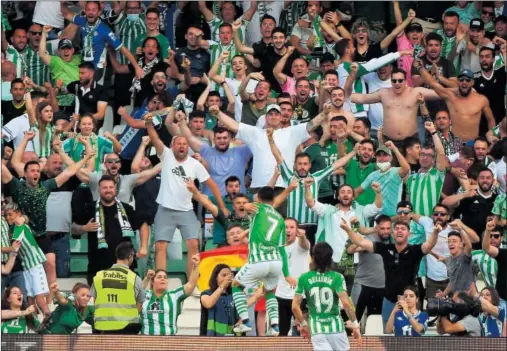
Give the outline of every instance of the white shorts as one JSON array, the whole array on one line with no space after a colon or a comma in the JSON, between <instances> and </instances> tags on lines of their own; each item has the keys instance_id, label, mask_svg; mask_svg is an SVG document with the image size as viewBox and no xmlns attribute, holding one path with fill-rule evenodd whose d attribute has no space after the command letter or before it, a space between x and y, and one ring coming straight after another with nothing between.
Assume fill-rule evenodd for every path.
<instances>
[{"instance_id":1,"label":"white shorts","mask_svg":"<svg viewBox=\"0 0 507 351\"><path fill-rule=\"evenodd\" d=\"M34 297L40 295L45 295L49 294L49 289L46 275L42 263L27 270L23 270L23 277L25 281L26 290L29 297Z\"/></svg>"},{"instance_id":2,"label":"white shorts","mask_svg":"<svg viewBox=\"0 0 507 351\"><path fill-rule=\"evenodd\" d=\"M252 289L256 288L263 282L265 290L270 291L277 287L279 279L282 274L282 261L264 261L266 262L249 263L242 267L236 275L235 278L241 285L248 289Z\"/></svg>"},{"instance_id":3,"label":"white shorts","mask_svg":"<svg viewBox=\"0 0 507 351\"><path fill-rule=\"evenodd\" d=\"M350 348L347 335L344 331L340 333L326 334L317 334L311 336L311 340L313 347L314 351L336 351L349 350Z\"/></svg>"}]
</instances>

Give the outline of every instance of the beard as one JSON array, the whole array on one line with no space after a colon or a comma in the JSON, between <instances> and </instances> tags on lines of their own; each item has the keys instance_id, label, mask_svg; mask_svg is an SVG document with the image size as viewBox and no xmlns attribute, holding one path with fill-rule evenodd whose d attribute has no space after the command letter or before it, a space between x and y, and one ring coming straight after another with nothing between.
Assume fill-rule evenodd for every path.
<instances>
[{"instance_id":1,"label":"beard","mask_svg":"<svg viewBox=\"0 0 507 351\"><path fill-rule=\"evenodd\" d=\"M480 186L479 187L482 192L489 192L491 189L493 185L494 184L483 183L478 185Z\"/></svg>"},{"instance_id":2,"label":"beard","mask_svg":"<svg viewBox=\"0 0 507 351\"><path fill-rule=\"evenodd\" d=\"M459 92L461 96L466 97L470 95L472 88L470 87L466 90L461 89L463 88L459 88Z\"/></svg>"}]
</instances>

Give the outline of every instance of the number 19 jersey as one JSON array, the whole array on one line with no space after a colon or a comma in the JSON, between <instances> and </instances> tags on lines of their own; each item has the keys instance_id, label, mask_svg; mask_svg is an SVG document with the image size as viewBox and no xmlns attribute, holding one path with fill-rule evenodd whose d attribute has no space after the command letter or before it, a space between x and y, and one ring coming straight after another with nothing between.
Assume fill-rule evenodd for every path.
<instances>
[{"instance_id":1,"label":"number 19 jersey","mask_svg":"<svg viewBox=\"0 0 507 351\"><path fill-rule=\"evenodd\" d=\"M250 225L249 242L249 254L248 263L254 263L268 261L283 260L279 252L279 247L284 247L286 243L286 237L285 222L282 216L271 206L267 204L257 204L258 210L256 214L252 217Z\"/></svg>"},{"instance_id":2,"label":"number 19 jersey","mask_svg":"<svg viewBox=\"0 0 507 351\"><path fill-rule=\"evenodd\" d=\"M309 312L308 324L312 335L319 334L330 334L344 332L344 325L340 315L339 302L338 293L346 291L346 288L343 276L339 273L334 271L328 271L324 273L320 273L316 271L309 271L300 276L295 294L306 296L307 304Z\"/></svg>"}]
</instances>

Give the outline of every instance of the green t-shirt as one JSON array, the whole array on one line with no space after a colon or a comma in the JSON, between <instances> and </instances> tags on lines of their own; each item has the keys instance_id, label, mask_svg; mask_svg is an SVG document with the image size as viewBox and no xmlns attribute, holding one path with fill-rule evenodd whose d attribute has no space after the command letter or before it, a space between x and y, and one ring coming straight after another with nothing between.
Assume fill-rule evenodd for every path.
<instances>
[{"instance_id":1,"label":"green t-shirt","mask_svg":"<svg viewBox=\"0 0 507 351\"><path fill-rule=\"evenodd\" d=\"M95 172L101 172L101 165L104 157L108 154L113 152L113 146L112 142L108 139L100 136L93 135L90 139L91 147L96 151L95 162ZM63 151L67 154L72 158L74 162L78 162L84 157L85 153L85 147L82 143L78 142L77 137L65 140L62 145Z\"/></svg>"},{"instance_id":2,"label":"green t-shirt","mask_svg":"<svg viewBox=\"0 0 507 351\"><path fill-rule=\"evenodd\" d=\"M349 163L346 168L347 179L347 184L351 185L353 189L359 187L369 174L373 173L376 169L376 165L374 161L367 164L364 168L360 167L360 163L357 158L353 158ZM360 196L355 199L359 204L365 206L374 202L375 198L375 193L371 187L365 190Z\"/></svg>"},{"instance_id":3,"label":"green t-shirt","mask_svg":"<svg viewBox=\"0 0 507 351\"><path fill-rule=\"evenodd\" d=\"M303 104L295 104L294 111L292 121L295 124L305 123L308 122L317 116L319 108L315 101L315 98L309 98L308 101Z\"/></svg>"},{"instance_id":4,"label":"green t-shirt","mask_svg":"<svg viewBox=\"0 0 507 351\"><path fill-rule=\"evenodd\" d=\"M296 290L296 294L305 296L309 312L309 327L312 335L321 334L329 334L340 333L344 331L344 324L340 315L339 300L338 293L346 292L346 285L343 275L334 271L328 271L324 273L320 273L316 271L309 271L300 276Z\"/></svg>"},{"instance_id":5,"label":"green t-shirt","mask_svg":"<svg viewBox=\"0 0 507 351\"><path fill-rule=\"evenodd\" d=\"M19 250L19 254L24 271L32 268L45 262L46 258L44 254L37 243L30 228L25 224L18 226L14 226L12 238L13 241L21 241L21 246Z\"/></svg>"},{"instance_id":6,"label":"green t-shirt","mask_svg":"<svg viewBox=\"0 0 507 351\"><path fill-rule=\"evenodd\" d=\"M381 172L378 170L370 174L360 186L364 190L371 187L371 182L377 182L380 184L383 201L383 205L382 214L390 216L396 215L396 209L397 203L401 200L403 180L399 175L400 167L392 167L385 172Z\"/></svg>"},{"instance_id":7,"label":"green t-shirt","mask_svg":"<svg viewBox=\"0 0 507 351\"><path fill-rule=\"evenodd\" d=\"M40 332L43 334L72 334L84 321L93 326L93 320L94 306L88 306L82 316L78 310L70 300L67 304L57 306L52 315L47 327Z\"/></svg>"},{"instance_id":8,"label":"green t-shirt","mask_svg":"<svg viewBox=\"0 0 507 351\"><path fill-rule=\"evenodd\" d=\"M168 51L170 48L170 44L166 36L161 33L154 37L156 38L160 45L160 52L162 59L166 59L168 56ZM144 40L147 38L147 33L144 33L139 36L134 45L135 49L133 52L134 53L136 52L137 48L142 48Z\"/></svg>"},{"instance_id":9,"label":"green t-shirt","mask_svg":"<svg viewBox=\"0 0 507 351\"><path fill-rule=\"evenodd\" d=\"M284 247L286 242L285 222L283 217L271 206L267 204L257 204L258 209L257 213L253 215L250 226L249 247L249 252L248 263L254 263L268 261L283 260L279 252L279 247Z\"/></svg>"},{"instance_id":10,"label":"green t-shirt","mask_svg":"<svg viewBox=\"0 0 507 351\"><path fill-rule=\"evenodd\" d=\"M319 171L327 167L332 164L338 159L338 155L337 148L336 144L328 141L324 147L323 147L317 142L307 147L307 148L303 151L310 155L311 166L310 173L314 173ZM323 178L320 184L318 195L319 198L325 197L334 195L331 184L331 177Z\"/></svg>"},{"instance_id":11,"label":"green t-shirt","mask_svg":"<svg viewBox=\"0 0 507 351\"><path fill-rule=\"evenodd\" d=\"M26 319L26 317L20 317L12 319L3 321L2 322L1 326L2 334L25 334L29 332L28 325ZM36 329L39 325L39 321L35 318L34 319L34 326Z\"/></svg>"},{"instance_id":12,"label":"green t-shirt","mask_svg":"<svg viewBox=\"0 0 507 351\"><path fill-rule=\"evenodd\" d=\"M81 55L73 55L70 62L67 62L58 56L51 56L49 66L52 78L56 83L56 80L61 80L64 84L64 88L70 83L79 80L79 70L78 66L81 64L82 60ZM67 94L57 95L58 102L60 106L71 106L74 101L74 95L72 91Z\"/></svg>"}]
</instances>

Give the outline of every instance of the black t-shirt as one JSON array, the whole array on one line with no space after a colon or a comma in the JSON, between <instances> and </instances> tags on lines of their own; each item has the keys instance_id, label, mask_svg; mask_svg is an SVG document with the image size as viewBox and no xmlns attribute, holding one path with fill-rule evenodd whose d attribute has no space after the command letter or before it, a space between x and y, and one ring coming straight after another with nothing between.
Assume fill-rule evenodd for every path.
<instances>
[{"instance_id":1,"label":"black t-shirt","mask_svg":"<svg viewBox=\"0 0 507 351\"><path fill-rule=\"evenodd\" d=\"M18 107L14 106L13 101L1 101L2 119L2 125L5 125L14 118L22 115L26 112L26 108L25 103L23 103Z\"/></svg>"},{"instance_id":2,"label":"black t-shirt","mask_svg":"<svg viewBox=\"0 0 507 351\"><path fill-rule=\"evenodd\" d=\"M146 74L144 78L142 78L140 82L141 84L141 90L135 94L134 104L135 108L141 106L146 98L151 98L155 92L151 83L153 76L154 72L161 70L166 71L169 66L166 62L160 61L151 69L150 73ZM135 76L135 69L131 63L129 63L128 66L129 71Z\"/></svg>"},{"instance_id":3,"label":"black t-shirt","mask_svg":"<svg viewBox=\"0 0 507 351\"><path fill-rule=\"evenodd\" d=\"M479 195L469 198L463 199L460 204L453 213L453 217L461 219L463 223L475 231L482 240L482 235L486 227L486 218L490 215L497 195L493 194L490 198L485 198ZM480 250L481 248L481 242L473 243L473 249Z\"/></svg>"},{"instance_id":4,"label":"black t-shirt","mask_svg":"<svg viewBox=\"0 0 507 351\"><path fill-rule=\"evenodd\" d=\"M148 180L148 181L141 185L134 188L133 193L135 199L136 211L137 215L142 222L145 222L150 225L154 223L154 219L158 209L158 205L156 201L159 192L161 180L160 176L158 176Z\"/></svg>"},{"instance_id":5,"label":"black t-shirt","mask_svg":"<svg viewBox=\"0 0 507 351\"><path fill-rule=\"evenodd\" d=\"M93 277L98 271L111 267L116 262L115 253L116 248L122 241L132 241L136 238L123 237L118 218L118 210L116 205L107 207L103 206L105 229L105 237L108 247L105 249L98 249L98 245L97 232L92 232L88 233L88 256L89 260L88 269L88 274ZM142 224L132 207L128 204L122 203L133 231L138 230ZM95 208L88 208L88 218L95 218Z\"/></svg>"},{"instance_id":6,"label":"black t-shirt","mask_svg":"<svg viewBox=\"0 0 507 351\"><path fill-rule=\"evenodd\" d=\"M495 258L498 264L498 271L496 285L496 289L503 300L507 300L507 248L500 248L497 257Z\"/></svg>"},{"instance_id":7,"label":"black t-shirt","mask_svg":"<svg viewBox=\"0 0 507 351\"><path fill-rule=\"evenodd\" d=\"M260 70L267 81L269 81L271 85L271 89L281 94L282 90L281 87L275 77L273 71L276 64L283 56L276 53L274 46L270 44L271 45L257 45L253 47L254 51L254 57L260 60L261 64ZM295 51L288 59L284 68L283 71L284 74L292 76L290 70L292 66L292 62L300 56Z\"/></svg>"},{"instance_id":8,"label":"black t-shirt","mask_svg":"<svg viewBox=\"0 0 507 351\"><path fill-rule=\"evenodd\" d=\"M380 42L376 42L378 43L370 44L367 50L363 53L362 54L357 51L357 45L356 48L355 61L360 62L366 62L374 58L378 58L382 56L383 56L383 52L380 46Z\"/></svg>"},{"instance_id":9,"label":"black t-shirt","mask_svg":"<svg viewBox=\"0 0 507 351\"><path fill-rule=\"evenodd\" d=\"M97 113L97 105L99 101L107 102L107 95L106 91L103 86L95 82L93 82L90 89L87 93L83 94L79 81L75 81L67 84L67 90L69 93L76 94L76 91L79 101L79 114L90 113L94 114ZM74 107L72 107L72 111L74 111Z\"/></svg>"},{"instance_id":10,"label":"black t-shirt","mask_svg":"<svg viewBox=\"0 0 507 351\"><path fill-rule=\"evenodd\" d=\"M506 114L506 111L504 103L506 80L507 74L504 66L494 71L493 75L488 79L483 76L482 72L478 72L474 73L474 89L479 93L486 96L488 98L491 109L495 118L496 124L500 123Z\"/></svg>"},{"instance_id":11,"label":"black t-shirt","mask_svg":"<svg viewBox=\"0 0 507 351\"><path fill-rule=\"evenodd\" d=\"M194 50L190 50L187 46L177 49L175 56L175 61L181 73L182 71L181 67L182 59L182 54L183 52L191 62L190 66L190 70L192 77L202 77L204 73L208 73L210 66L210 57L209 53L205 50L201 48Z\"/></svg>"},{"instance_id":12,"label":"black t-shirt","mask_svg":"<svg viewBox=\"0 0 507 351\"><path fill-rule=\"evenodd\" d=\"M374 252L382 256L384 265L385 277L385 288L386 286L385 298L394 303L397 301L397 296L403 294L404 287L415 284L415 280L421 259L424 256L421 245L408 245L403 251L398 252L394 244L391 243L387 244L380 242L374 242Z\"/></svg>"}]
</instances>

